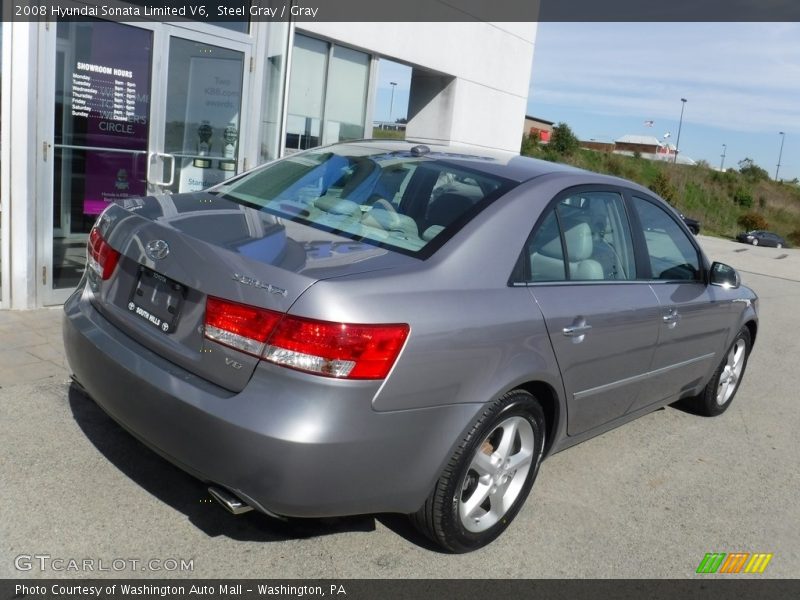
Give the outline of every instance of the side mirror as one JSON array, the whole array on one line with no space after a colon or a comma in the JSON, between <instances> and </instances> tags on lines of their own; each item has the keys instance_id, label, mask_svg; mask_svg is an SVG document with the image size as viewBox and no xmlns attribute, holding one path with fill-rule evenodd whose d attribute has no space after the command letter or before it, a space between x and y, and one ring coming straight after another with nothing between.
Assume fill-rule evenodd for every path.
<instances>
[{"instance_id":1,"label":"side mirror","mask_svg":"<svg viewBox=\"0 0 800 600\"><path fill-rule=\"evenodd\" d=\"M718 262L714 262L710 269L709 283L712 285L716 285L728 289L735 289L739 287L741 283L740 277L737 271L732 267L726 264Z\"/></svg>"}]
</instances>

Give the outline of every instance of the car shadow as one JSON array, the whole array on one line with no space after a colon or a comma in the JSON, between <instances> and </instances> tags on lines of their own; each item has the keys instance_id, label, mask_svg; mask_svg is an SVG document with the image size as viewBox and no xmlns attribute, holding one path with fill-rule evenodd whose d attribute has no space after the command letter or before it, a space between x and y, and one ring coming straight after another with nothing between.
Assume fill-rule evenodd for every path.
<instances>
[{"instance_id":1,"label":"car shadow","mask_svg":"<svg viewBox=\"0 0 800 600\"><path fill-rule=\"evenodd\" d=\"M210 537L224 536L239 541L279 542L289 540L310 538L346 532L373 532L376 528L375 518L371 515L320 519L290 519L285 522L254 511L236 516L229 514L209 496L206 485L173 465L145 446L114 421L74 383L68 390L68 400L74 419L89 441L121 472L160 501L185 514L191 523Z\"/></svg>"},{"instance_id":2,"label":"car shadow","mask_svg":"<svg viewBox=\"0 0 800 600\"><path fill-rule=\"evenodd\" d=\"M376 516L378 521L394 533L409 542L419 547L429 551L441 554L450 554L417 530L412 524L407 515L401 514L384 513Z\"/></svg>"}]
</instances>

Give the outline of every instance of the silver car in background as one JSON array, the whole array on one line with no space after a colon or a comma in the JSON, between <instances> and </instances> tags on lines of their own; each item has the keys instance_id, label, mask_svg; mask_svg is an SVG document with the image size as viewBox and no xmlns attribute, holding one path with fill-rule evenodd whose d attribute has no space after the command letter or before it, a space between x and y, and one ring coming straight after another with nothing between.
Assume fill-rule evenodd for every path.
<instances>
[{"instance_id":1,"label":"silver car in background","mask_svg":"<svg viewBox=\"0 0 800 600\"><path fill-rule=\"evenodd\" d=\"M273 516L318 517L384 512L408 513L421 531L450 552L467 552L491 542L509 525L525 501L544 457L680 399L698 413L717 416L728 408L741 381L757 331L757 300L730 266L709 262L677 213L646 189L624 180L521 157L475 155L471 151L402 142L363 141L309 150L255 169L204 192L122 200L107 207L90 233L87 275L64 307L64 342L75 381L114 419L162 456L208 484L211 494L233 513L254 509Z\"/></svg>"}]
</instances>

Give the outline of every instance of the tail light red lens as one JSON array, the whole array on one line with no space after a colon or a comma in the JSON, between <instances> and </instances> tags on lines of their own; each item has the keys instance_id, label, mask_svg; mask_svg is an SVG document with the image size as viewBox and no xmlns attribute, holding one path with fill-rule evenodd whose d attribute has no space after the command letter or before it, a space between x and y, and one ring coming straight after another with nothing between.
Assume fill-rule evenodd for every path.
<instances>
[{"instance_id":1,"label":"tail light red lens","mask_svg":"<svg viewBox=\"0 0 800 600\"><path fill-rule=\"evenodd\" d=\"M281 318L283 314L238 303L227 301L208 296L206 305L205 332L206 337L222 344L258 357L263 353L266 340Z\"/></svg>"},{"instance_id":2,"label":"tail light red lens","mask_svg":"<svg viewBox=\"0 0 800 600\"><path fill-rule=\"evenodd\" d=\"M352 379L384 379L396 362L409 333L408 324L385 324L377 325L347 324L301 318L215 298L210 296L207 300L205 327L205 336L214 341L282 366L323 376Z\"/></svg>"},{"instance_id":3,"label":"tail light red lens","mask_svg":"<svg viewBox=\"0 0 800 600\"><path fill-rule=\"evenodd\" d=\"M106 280L110 278L120 258L120 253L113 249L102 236L97 227L93 227L90 232L88 241L87 250L88 265L102 280Z\"/></svg>"},{"instance_id":4,"label":"tail light red lens","mask_svg":"<svg viewBox=\"0 0 800 600\"><path fill-rule=\"evenodd\" d=\"M384 379L393 366L404 344L409 332L409 326L405 324L364 325L328 322L285 316L269 339L265 355L266 360L295 369L333 377L353 379Z\"/></svg>"}]
</instances>

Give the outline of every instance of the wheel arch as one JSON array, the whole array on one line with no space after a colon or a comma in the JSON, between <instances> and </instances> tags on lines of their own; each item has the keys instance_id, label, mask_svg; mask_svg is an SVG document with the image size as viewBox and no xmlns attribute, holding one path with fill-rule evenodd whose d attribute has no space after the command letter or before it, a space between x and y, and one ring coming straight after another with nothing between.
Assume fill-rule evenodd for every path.
<instances>
[{"instance_id":1,"label":"wheel arch","mask_svg":"<svg viewBox=\"0 0 800 600\"><path fill-rule=\"evenodd\" d=\"M545 458L553 445L561 416L561 410L557 393L548 383L542 381L532 380L517 385L509 391L516 389L520 389L526 391L534 396L540 404L545 415L546 433L544 452Z\"/></svg>"},{"instance_id":2,"label":"wheel arch","mask_svg":"<svg viewBox=\"0 0 800 600\"><path fill-rule=\"evenodd\" d=\"M751 350L753 346L754 346L757 334L758 326L755 320L751 319L745 323L745 327L747 327L749 331L751 340Z\"/></svg>"}]
</instances>

